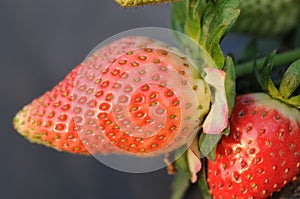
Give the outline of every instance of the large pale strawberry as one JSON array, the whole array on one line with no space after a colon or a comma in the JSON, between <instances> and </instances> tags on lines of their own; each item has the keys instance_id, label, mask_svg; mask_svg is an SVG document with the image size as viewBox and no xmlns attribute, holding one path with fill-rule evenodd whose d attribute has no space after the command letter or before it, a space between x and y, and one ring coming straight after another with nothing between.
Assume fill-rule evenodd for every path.
<instances>
[{"instance_id":1,"label":"large pale strawberry","mask_svg":"<svg viewBox=\"0 0 300 199\"><path fill-rule=\"evenodd\" d=\"M84 154L93 153L125 153L145 155L150 154L161 154L175 149L185 144L195 136L202 120L209 110L211 94L206 83L190 60L174 49L161 42L142 37L127 37L108 44L96 50L82 63L75 68L67 77L51 90L24 107L16 116L14 120L14 125L18 132L23 135L32 142L43 144L54 148L58 150Z\"/></svg>"},{"instance_id":2,"label":"large pale strawberry","mask_svg":"<svg viewBox=\"0 0 300 199\"><path fill-rule=\"evenodd\" d=\"M271 64L271 57L266 63L261 75L257 73L259 81L263 87L270 95L263 93L244 94L236 97L235 106L232 113L230 123L230 132L229 136L223 138L217 146L215 161L208 160L207 180L211 193L214 198L226 199L237 198L254 198L263 199L269 197L273 192L278 191L300 173L300 114L299 107L300 103L299 96L292 96L292 94L300 84L300 60L292 64L286 72L281 83L279 90L273 84L269 76Z\"/></svg>"}]
</instances>

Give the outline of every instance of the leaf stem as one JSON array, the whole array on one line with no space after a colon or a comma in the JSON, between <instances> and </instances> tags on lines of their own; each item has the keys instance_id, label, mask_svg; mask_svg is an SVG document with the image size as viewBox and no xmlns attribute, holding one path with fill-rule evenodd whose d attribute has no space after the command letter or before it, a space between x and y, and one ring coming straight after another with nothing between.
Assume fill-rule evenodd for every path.
<instances>
[{"instance_id":1,"label":"leaf stem","mask_svg":"<svg viewBox=\"0 0 300 199\"><path fill-rule=\"evenodd\" d=\"M279 66L286 64L287 64L298 59L300 59L300 49L297 49L293 50L282 53L275 55L274 60L274 67ZM236 75L237 77L241 77L245 75L253 73L253 69L254 61L249 61L251 62L247 62L236 65ZM257 65L258 69L261 69L266 59L266 57L264 57L256 60Z\"/></svg>"}]
</instances>

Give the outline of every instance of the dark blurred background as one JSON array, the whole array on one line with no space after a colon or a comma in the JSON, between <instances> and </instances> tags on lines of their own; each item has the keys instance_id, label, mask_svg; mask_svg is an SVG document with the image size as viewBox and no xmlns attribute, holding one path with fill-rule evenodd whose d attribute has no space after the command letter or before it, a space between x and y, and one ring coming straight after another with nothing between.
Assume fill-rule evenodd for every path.
<instances>
[{"instance_id":1,"label":"dark blurred background","mask_svg":"<svg viewBox=\"0 0 300 199\"><path fill-rule=\"evenodd\" d=\"M12 120L16 112L33 99L51 88L62 79L74 66L82 61L89 52L100 42L113 35L126 30L139 27L169 27L171 5L148 6L143 8L122 9L111 0L0 0L0 115L0 152L1 156L0 165L0 199L96 199L168 199L171 191L170 186L172 179L164 169L146 174L130 174L117 171L102 164L92 157L77 156L65 153L61 153L39 145L32 144L17 134L12 125ZM230 46L229 51L237 51L237 47L231 45L230 38L224 41L224 46ZM186 198L200 198L198 191L190 191Z\"/></svg>"}]
</instances>

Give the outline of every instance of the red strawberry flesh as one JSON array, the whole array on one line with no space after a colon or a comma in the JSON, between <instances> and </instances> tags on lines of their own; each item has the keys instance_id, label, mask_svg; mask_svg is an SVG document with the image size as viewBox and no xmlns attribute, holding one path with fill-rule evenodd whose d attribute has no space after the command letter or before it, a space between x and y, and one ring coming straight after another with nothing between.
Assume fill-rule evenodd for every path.
<instances>
[{"instance_id":1,"label":"red strawberry flesh","mask_svg":"<svg viewBox=\"0 0 300 199\"><path fill-rule=\"evenodd\" d=\"M248 94L237 97L231 120L231 131L228 137L224 137L217 147L216 161L208 161L208 183L214 198L267 198L272 193L279 190L288 182L292 180L295 176L299 174L300 168L300 114L298 110L287 106L271 98L265 94Z\"/></svg>"}]
</instances>

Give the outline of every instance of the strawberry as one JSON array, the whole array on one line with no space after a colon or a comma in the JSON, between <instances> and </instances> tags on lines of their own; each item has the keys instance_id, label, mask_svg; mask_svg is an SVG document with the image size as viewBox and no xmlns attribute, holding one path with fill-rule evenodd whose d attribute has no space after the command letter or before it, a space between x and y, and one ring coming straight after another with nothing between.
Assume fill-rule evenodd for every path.
<instances>
[{"instance_id":1,"label":"strawberry","mask_svg":"<svg viewBox=\"0 0 300 199\"><path fill-rule=\"evenodd\" d=\"M228 136L222 138L221 142L217 146L215 160L208 160L207 175L207 180L211 193L214 198L259 198L263 199L269 197L273 192L281 190L285 185L296 177L300 172L300 111L298 110L300 103L299 96L290 96L300 84L300 60L292 64L286 72L280 85L279 90L275 87L269 75L272 65L272 56L265 62L265 67L261 73L256 72L260 83L269 94L261 93L244 94L236 97L235 104L230 121L230 132Z\"/></svg>"},{"instance_id":2,"label":"strawberry","mask_svg":"<svg viewBox=\"0 0 300 199\"><path fill-rule=\"evenodd\" d=\"M120 39L101 47L95 51L72 71L56 86L24 107L14 118L14 125L18 132L32 142L48 146L60 151L83 154L98 153L104 154L111 153L124 153L140 155L155 155L174 150L192 140L200 124L210 107L210 94L204 80L188 58L184 57L176 49L172 48L161 42L144 37L137 37L133 36Z\"/></svg>"},{"instance_id":3,"label":"strawberry","mask_svg":"<svg viewBox=\"0 0 300 199\"><path fill-rule=\"evenodd\" d=\"M247 33L260 36L275 36L284 34L288 32L299 25L300 21L300 0L249 0L245 1L241 1L239 8L241 9L241 13L232 30L243 33Z\"/></svg>"},{"instance_id":4,"label":"strawberry","mask_svg":"<svg viewBox=\"0 0 300 199\"><path fill-rule=\"evenodd\" d=\"M246 94L237 97L231 120L231 131L228 137L223 138L221 142L217 147L215 163L214 161L208 161L208 183L214 198L267 198L272 192L280 190L285 184L293 179L299 173L300 169L300 113L296 108L292 108L271 98L267 95L262 93Z\"/></svg>"}]
</instances>

